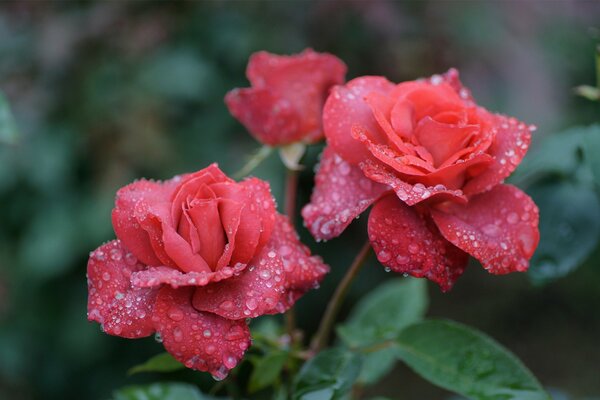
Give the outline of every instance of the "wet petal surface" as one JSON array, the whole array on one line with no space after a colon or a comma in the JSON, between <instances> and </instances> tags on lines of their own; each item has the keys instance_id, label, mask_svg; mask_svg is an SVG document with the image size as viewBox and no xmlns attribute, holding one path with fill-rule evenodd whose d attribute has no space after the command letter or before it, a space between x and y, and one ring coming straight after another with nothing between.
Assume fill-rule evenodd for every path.
<instances>
[{"instance_id":1,"label":"wet petal surface","mask_svg":"<svg viewBox=\"0 0 600 400\"><path fill-rule=\"evenodd\" d=\"M414 208L409 207L393 195L389 195L375 203L369 217L368 230L370 240L378 260L385 266L395 272L404 273L417 277L424 277L438 284L444 292L449 290L457 278L463 273L468 261L468 255L444 239L427 215L417 213Z\"/></svg>"},{"instance_id":2,"label":"wet petal surface","mask_svg":"<svg viewBox=\"0 0 600 400\"><path fill-rule=\"evenodd\" d=\"M350 164L344 160L330 147L326 147L322 155L320 166L315 178L315 185L311 198L311 202L303 208L302 213L305 224L315 238L319 240L334 238L341 234L354 218L359 215L384 193L390 189L386 186L376 183L365 177L359 168Z\"/></svg>"},{"instance_id":3,"label":"wet petal surface","mask_svg":"<svg viewBox=\"0 0 600 400\"><path fill-rule=\"evenodd\" d=\"M191 303L194 288L184 288L176 289L166 286L159 290L152 320L161 338L166 350L175 358L189 368L210 372L216 379L223 379L240 361L251 342L249 329L244 321L234 321L223 318L217 315L198 311L194 309Z\"/></svg>"},{"instance_id":4,"label":"wet petal surface","mask_svg":"<svg viewBox=\"0 0 600 400\"><path fill-rule=\"evenodd\" d=\"M101 246L90 254L87 268L88 282L88 320L100 323L104 331L109 334L129 338L142 338L154 333L154 327L150 319L157 293L157 289L132 287L130 283L131 274L146 268L144 264L139 262L135 256L125 248L120 240L114 240Z\"/></svg>"},{"instance_id":5,"label":"wet petal surface","mask_svg":"<svg viewBox=\"0 0 600 400\"><path fill-rule=\"evenodd\" d=\"M431 210L433 218L445 238L480 261L486 270L495 274L504 274L517 271L521 272L527 270L529 261L535 250L539 241L538 220L539 220L538 209L529 196L513 186L507 185L499 185L490 191L472 197L467 205L449 204L440 205L438 209Z\"/></svg>"},{"instance_id":6,"label":"wet petal surface","mask_svg":"<svg viewBox=\"0 0 600 400\"><path fill-rule=\"evenodd\" d=\"M253 318L264 314L274 309L285 290L284 284L283 263L278 254L266 246L248 265L242 273L224 281L197 288L193 297L193 305L197 310L210 312L229 319L238 319Z\"/></svg>"}]
</instances>

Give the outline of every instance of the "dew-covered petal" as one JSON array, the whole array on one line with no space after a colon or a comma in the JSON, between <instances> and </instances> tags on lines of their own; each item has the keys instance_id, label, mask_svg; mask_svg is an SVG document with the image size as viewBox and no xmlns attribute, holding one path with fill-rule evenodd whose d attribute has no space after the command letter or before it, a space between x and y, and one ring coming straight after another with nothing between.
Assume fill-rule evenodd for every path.
<instances>
[{"instance_id":1,"label":"dew-covered petal","mask_svg":"<svg viewBox=\"0 0 600 400\"><path fill-rule=\"evenodd\" d=\"M294 304L297 299L310 289L318 287L321 281L329 271L329 266L323 262L322 258L318 256L311 256L309 248L300 242L298 235L287 217L279 214L276 221L275 227L268 246L273 251L281 258L283 263L285 294L276 308L277 312L284 312ZM275 280L279 280L276 275Z\"/></svg>"},{"instance_id":2,"label":"dew-covered petal","mask_svg":"<svg viewBox=\"0 0 600 400\"><path fill-rule=\"evenodd\" d=\"M492 129L495 133L494 138L492 143L486 152L494 158L493 162L483 172L472 179L465 185L464 190L465 194L470 195L479 193L489 190L509 176L520 163L527 151L531 140L531 132L536 128L527 125L513 118L500 115L493 115L488 113L492 121Z\"/></svg>"},{"instance_id":3,"label":"dew-covered petal","mask_svg":"<svg viewBox=\"0 0 600 400\"><path fill-rule=\"evenodd\" d=\"M385 267L399 273L405 273L417 277L424 277L438 284L444 292L449 290L458 277L463 273L468 261L468 255L444 239L427 215L416 212L414 208L409 207L393 195L388 195L375 204L369 216L368 229L369 238L378 259Z\"/></svg>"},{"instance_id":4,"label":"dew-covered petal","mask_svg":"<svg viewBox=\"0 0 600 400\"><path fill-rule=\"evenodd\" d=\"M112 212L112 220L113 228L117 237L143 262L149 265L160 265L166 263L156 255L148 234L140 225L135 215L135 208L139 201L155 201L164 202L171 193L164 193L164 188L162 184L158 182L147 181L142 179L132 183L122 188L117 192L115 202L115 207Z\"/></svg>"},{"instance_id":5,"label":"dew-covered petal","mask_svg":"<svg viewBox=\"0 0 600 400\"><path fill-rule=\"evenodd\" d=\"M157 293L157 289L132 287L130 283L130 276L137 271L143 270L146 266L142 263L126 248L120 240L114 240L101 246L91 253L87 266L88 286L88 320L100 323L104 331L109 334L129 338L142 338L154 333L154 327L150 319Z\"/></svg>"},{"instance_id":6,"label":"dew-covered petal","mask_svg":"<svg viewBox=\"0 0 600 400\"><path fill-rule=\"evenodd\" d=\"M383 165L368 160L360 165L364 175L375 182L386 185L393 189L399 199L411 206L427 200L429 202L433 201L438 202L447 200L464 203L467 200L462 191L458 189L450 189L442 184L438 184L427 186L421 183L412 184L402 180L397 174L391 171Z\"/></svg>"},{"instance_id":7,"label":"dew-covered petal","mask_svg":"<svg viewBox=\"0 0 600 400\"><path fill-rule=\"evenodd\" d=\"M249 264L243 272L224 281L197 288L193 297L193 305L198 310L213 313L229 319L235 320L260 316L274 309L285 290L283 263L280 256L272 249L265 247Z\"/></svg>"},{"instance_id":8,"label":"dew-covered petal","mask_svg":"<svg viewBox=\"0 0 600 400\"><path fill-rule=\"evenodd\" d=\"M217 378L222 379L239 363L251 342L249 329L244 321L235 321L226 319L214 314L197 311L192 305L191 301L194 288L184 288L174 289L166 285L158 293L152 320L166 350L175 358L189 368L202 371L207 371Z\"/></svg>"},{"instance_id":9,"label":"dew-covered petal","mask_svg":"<svg viewBox=\"0 0 600 400\"><path fill-rule=\"evenodd\" d=\"M292 103L284 97L279 96L269 89L261 88L246 88L244 89L235 89L227 93L225 102L231 114L245 126L248 130L259 142L273 146L297 141L300 130L301 122L299 114L293 107Z\"/></svg>"},{"instance_id":10,"label":"dew-covered petal","mask_svg":"<svg viewBox=\"0 0 600 400\"><path fill-rule=\"evenodd\" d=\"M239 273L246 268L246 264L237 264L231 267L227 266L213 272L196 272L198 271L184 272L168 267L161 266L155 267L149 267L143 271L134 272L131 276L131 282L134 287L139 287L144 288L155 287L167 284L175 288L183 286L204 286L210 283L217 282L230 278Z\"/></svg>"},{"instance_id":11,"label":"dew-covered petal","mask_svg":"<svg viewBox=\"0 0 600 400\"><path fill-rule=\"evenodd\" d=\"M351 129L355 125L359 125L372 134L375 142L384 143L386 136L377 122L370 107L365 100L366 96L373 92L386 95L394 88L393 84L383 77L366 76L353 79L343 86L334 87L325 104L323 114L323 122L325 135L328 143L333 149L338 154L351 164L356 164L370 157L370 153L366 150L364 145L353 138Z\"/></svg>"},{"instance_id":12,"label":"dew-covered petal","mask_svg":"<svg viewBox=\"0 0 600 400\"><path fill-rule=\"evenodd\" d=\"M290 56L281 56L262 51L252 55L248 64L247 75L252 85L252 89L236 89L226 95L226 103L232 114L261 142L272 145L283 145L298 141L313 142L322 139L321 112L330 86L343 83L346 71L346 65L335 56L325 53L317 53L308 49L299 54Z\"/></svg>"},{"instance_id":13,"label":"dew-covered petal","mask_svg":"<svg viewBox=\"0 0 600 400\"><path fill-rule=\"evenodd\" d=\"M359 215L384 193L390 189L386 186L376 183L365 177L359 168L348 163L335 153L332 147L327 146L323 152L319 168L316 174L314 187L310 203L303 208L302 215L306 226L317 240L330 239L339 235L352 221L355 217Z\"/></svg>"},{"instance_id":14,"label":"dew-covered petal","mask_svg":"<svg viewBox=\"0 0 600 400\"><path fill-rule=\"evenodd\" d=\"M538 221L539 217L538 209L530 197L514 186L506 185L497 185L490 191L471 197L468 204L442 204L432 211L433 218L445 238L480 261L486 270L494 274L504 274L516 271L521 272L527 270L531 258L539 241Z\"/></svg>"}]
</instances>

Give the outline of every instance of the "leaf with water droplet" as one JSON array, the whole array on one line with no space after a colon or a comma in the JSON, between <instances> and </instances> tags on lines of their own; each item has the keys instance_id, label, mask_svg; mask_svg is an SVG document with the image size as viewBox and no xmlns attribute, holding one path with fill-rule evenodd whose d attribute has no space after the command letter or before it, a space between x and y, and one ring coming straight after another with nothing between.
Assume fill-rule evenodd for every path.
<instances>
[{"instance_id":1,"label":"leaf with water droplet","mask_svg":"<svg viewBox=\"0 0 600 400\"><path fill-rule=\"evenodd\" d=\"M347 322L337 328L338 333L343 341L350 347L366 347L393 338L405 327L423 318L428 306L427 289L426 281L414 278L398 278L389 280L371 292L361 300L352 312ZM359 379L361 383L371 384L376 382L392 368L395 361L393 353L386 349L366 354Z\"/></svg>"},{"instance_id":2,"label":"leaf with water droplet","mask_svg":"<svg viewBox=\"0 0 600 400\"><path fill-rule=\"evenodd\" d=\"M398 336L394 350L398 357L417 373L435 385L460 394L474 400L500 399L505 400L551 400L548 395L534 376L514 355L491 338L476 330L464 325L448 321L431 320L417 323L404 329Z\"/></svg>"},{"instance_id":3,"label":"leaf with water droplet","mask_svg":"<svg viewBox=\"0 0 600 400\"><path fill-rule=\"evenodd\" d=\"M594 190L583 184L567 183L549 183L541 185L535 185L529 191L540 210L540 243L530 263L529 276L535 283L543 283L566 275L574 270L585 261L596 247L600 236L600 203Z\"/></svg>"},{"instance_id":4,"label":"leaf with water droplet","mask_svg":"<svg viewBox=\"0 0 600 400\"><path fill-rule=\"evenodd\" d=\"M142 364L137 365L133 367L128 370L128 375L131 375L142 372L170 372L186 368L185 366L174 358L168 352L164 352L152 357Z\"/></svg>"}]
</instances>

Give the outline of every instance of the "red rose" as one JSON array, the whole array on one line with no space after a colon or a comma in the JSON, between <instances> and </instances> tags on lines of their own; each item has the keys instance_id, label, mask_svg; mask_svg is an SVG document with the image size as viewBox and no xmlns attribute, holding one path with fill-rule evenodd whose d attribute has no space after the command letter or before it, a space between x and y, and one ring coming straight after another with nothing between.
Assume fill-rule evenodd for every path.
<instances>
[{"instance_id":1,"label":"red rose","mask_svg":"<svg viewBox=\"0 0 600 400\"><path fill-rule=\"evenodd\" d=\"M451 70L442 76L436 75L429 79L394 84L381 77L361 77L333 89L324 108L324 128L328 146L324 151L311 202L303 210L303 218L316 239L328 239L339 235L350 222L373 203L368 226L369 238L380 262L392 270L430 279L438 283L443 290L448 290L465 269L469 254L478 259L489 272L499 274L525 270L539 240L537 207L529 197L518 189L501 183L519 164L529 145L531 128L513 118L491 113L475 104L468 90L461 85L456 70Z\"/></svg>"},{"instance_id":2,"label":"red rose","mask_svg":"<svg viewBox=\"0 0 600 400\"><path fill-rule=\"evenodd\" d=\"M320 281L329 268L319 258L311 256L307 248L302 245L287 218L277 213L268 183L251 177L239 183L230 179L214 164L203 170L162 182L139 180L118 191L112 217L117 240L107 243L91 253L88 265L88 319L98 321L106 333L129 338L140 338L158 332L167 351L189 368L210 372L215 377L222 378L238 363L251 341L246 319L285 311L304 293Z\"/></svg>"},{"instance_id":3,"label":"red rose","mask_svg":"<svg viewBox=\"0 0 600 400\"><path fill-rule=\"evenodd\" d=\"M242 123L257 140L267 145L278 146L298 142L314 143L323 137L321 122L322 108L330 88L334 85L343 83L347 67L343 62L333 55L325 53L318 53L308 49L299 54L290 56L279 56L262 51L253 54L248 64L246 73L252 87L232 90L225 96L225 101L232 115Z\"/></svg>"}]
</instances>

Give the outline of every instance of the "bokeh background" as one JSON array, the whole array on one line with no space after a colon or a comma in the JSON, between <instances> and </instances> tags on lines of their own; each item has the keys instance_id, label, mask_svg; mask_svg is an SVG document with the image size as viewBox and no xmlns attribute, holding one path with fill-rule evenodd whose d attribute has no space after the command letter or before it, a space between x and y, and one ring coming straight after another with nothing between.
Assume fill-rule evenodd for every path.
<instances>
[{"instance_id":1,"label":"bokeh background","mask_svg":"<svg viewBox=\"0 0 600 400\"><path fill-rule=\"evenodd\" d=\"M392 81L413 79L457 67L481 105L537 125L534 148L556 131L600 121L600 104L573 95L573 86L595 83L594 50L600 39L600 3L596 1L357 1L308 1L262 1L158 2L17 1L0 3L0 88L11 104L21 136L17 144L0 145L0 399L106 399L122 385L168 379L209 384L205 375L191 372L127 376L126 370L163 350L152 338L133 341L102 335L98 325L86 322L86 264L88 252L113 236L109 218L116 189L139 177L166 178L181 172L197 170L216 160L227 173L236 172L259 146L228 113L222 99L229 89L248 85L243 72L250 53L263 49L278 53L294 53L308 46L340 56L349 66L348 78L366 74L387 76ZM430 285L431 304L429 315L454 319L486 331L517 354L547 387L555 388L556 399L582 399L600 395L600 253L596 250L586 261L560 279L536 279L553 262L539 258L531 273L492 277L474 265L447 295ZM319 245L300 227L305 242L333 266L333 274L299 303L300 325L310 333L315 328L327 298L366 236L364 216L338 239ZM402 399L448 399L452 395L427 383L405 367L397 366L378 387L367 389L366 394ZM344 314L358 298L390 275L372 259L353 288ZM282 205L283 167L275 153L254 172L270 182ZM319 146L311 149L304 162L310 166L302 173L299 203L304 205L310 193ZM597 196L592 192L591 216L583 219L596 227L588 237L597 246ZM577 226L568 226L561 231L567 244L577 238ZM558 146L541 156L550 160L562 159L564 148ZM574 207L566 200L560 207Z\"/></svg>"}]
</instances>

